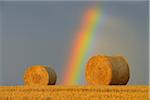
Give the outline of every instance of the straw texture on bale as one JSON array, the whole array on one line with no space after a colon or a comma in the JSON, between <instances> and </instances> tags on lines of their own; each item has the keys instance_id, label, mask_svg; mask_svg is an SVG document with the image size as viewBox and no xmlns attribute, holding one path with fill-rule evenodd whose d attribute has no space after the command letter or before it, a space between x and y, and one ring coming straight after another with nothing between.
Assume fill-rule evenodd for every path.
<instances>
[{"instance_id":1,"label":"straw texture on bale","mask_svg":"<svg viewBox=\"0 0 150 100\"><path fill-rule=\"evenodd\" d=\"M126 60L121 56L113 56L115 57L107 56L98 55L96 56L92 56L94 57L90 58L86 66L85 77L86 75L87 84L94 85L123 85L127 84L128 81L130 76L129 70L129 66Z\"/></svg>"},{"instance_id":2,"label":"straw texture on bale","mask_svg":"<svg viewBox=\"0 0 150 100\"><path fill-rule=\"evenodd\" d=\"M40 65L33 65L35 66L31 66L28 68L27 69L25 72L24 77L24 84L27 85L54 85L56 82L56 75L55 71L51 68L46 66Z\"/></svg>"},{"instance_id":3,"label":"straw texture on bale","mask_svg":"<svg viewBox=\"0 0 150 100\"><path fill-rule=\"evenodd\" d=\"M61 86L51 85L49 86L14 86L0 87L0 100L149 100L149 95L150 95L148 91L150 89L149 86L110 86L71 86Z\"/></svg>"}]
</instances>

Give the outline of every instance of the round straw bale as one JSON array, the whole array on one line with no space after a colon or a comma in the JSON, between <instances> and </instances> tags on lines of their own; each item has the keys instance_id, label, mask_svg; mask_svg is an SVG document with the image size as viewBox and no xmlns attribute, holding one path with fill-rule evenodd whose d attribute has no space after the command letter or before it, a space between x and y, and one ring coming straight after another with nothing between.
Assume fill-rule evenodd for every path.
<instances>
[{"instance_id":1,"label":"round straw bale","mask_svg":"<svg viewBox=\"0 0 150 100\"><path fill-rule=\"evenodd\" d=\"M46 66L40 65L36 65L28 67L26 71L25 70L24 79L24 84L27 85L54 85L56 82L56 75L55 71L51 68Z\"/></svg>"},{"instance_id":2,"label":"round straw bale","mask_svg":"<svg viewBox=\"0 0 150 100\"><path fill-rule=\"evenodd\" d=\"M98 55L96 56L92 56L94 57L90 58L86 66L85 76L86 76L87 83L91 85L123 85L127 84L127 83L129 79L130 74L129 73L129 66L126 60L121 56L113 56L115 57L107 56Z\"/></svg>"}]
</instances>

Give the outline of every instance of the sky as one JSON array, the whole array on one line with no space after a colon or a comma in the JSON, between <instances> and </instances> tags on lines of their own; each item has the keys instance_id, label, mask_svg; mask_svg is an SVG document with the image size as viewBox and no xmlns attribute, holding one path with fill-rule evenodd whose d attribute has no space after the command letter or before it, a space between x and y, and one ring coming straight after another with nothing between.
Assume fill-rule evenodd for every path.
<instances>
[{"instance_id":1,"label":"sky","mask_svg":"<svg viewBox=\"0 0 150 100\"><path fill-rule=\"evenodd\" d=\"M89 54L87 54L89 58L92 56L99 54L103 54L113 56L118 55L123 55L127 59L130 67L131 76L128 85L136 84L147 85L149 81L148 80L149 73L148 62L148 28L149 24L148 13L149 6L148 5L148 1L125 1L121 2L117 1L109 1L85 2L78 1L74 2L64 1L59 2L49 1L41 2L43 1L28 1L24 2L14 1L9 1L5 2L0 2L0 54L0 85L23 85L23 77L25 69L29 66L38 64L47 65L51 66L57 73L57 83L59 86L64 79L64 75L67 62L68 64L69 53L72 47L76 32L80 26L83 14L86 8L93 6L99 6L99 8L102 12L102 17L100 25L97 31L93 34L92 48ZM79 84L85 84L85 80L84 71L82 72ZM85 59L87 62L88 58Z\"/></svg>"}]
</instances>

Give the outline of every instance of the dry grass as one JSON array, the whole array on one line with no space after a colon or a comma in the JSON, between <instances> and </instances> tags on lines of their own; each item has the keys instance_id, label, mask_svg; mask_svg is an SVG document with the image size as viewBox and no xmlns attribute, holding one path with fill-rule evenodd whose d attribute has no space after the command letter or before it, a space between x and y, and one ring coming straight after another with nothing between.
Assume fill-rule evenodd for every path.
<instances>
[{"instance_id":1,"label":"dry grass","mask_svg":"<svg viewBox=\"0 0 150 100\"><path fill-rule=\"evenodd\" d=\"M148 91L150 88L149 86L110 86L52 86L52 85L50 86L28 86L1 86L0 89L0 100L149 100L148 98L149 94Z\"/></svg>"},{"instance_id":2,"label":"dry grass","mask_svg":"<svg viewBox=\"0 0 150 100\"><path fill-rule=\"evenodd\" d=\"M98 56L94 56L90 58L86 66L86 71L85 69L86 75L85 73L86 79L88 84L97 85L101 85L99 84L106 85L110 84L113 85L126 85L129 79L129 67L127 61L123 58L125 57L119 56L113 56L115 57L108 56L96 55Z\"/></svg>"},{"instance_id":3,"label":"dry grass","mask_svg":"<svg viewBox=\"0 0 150 100\"><path fill-rule=\"evenodd\" d=\"M27 85L47 85L51 84L49 85L54 85L56 81L56 74L54 70L49 67L41 65L35 65L33 66L29 66L25 72L24 77L24 84Z\"/></svg>"}]
</instances>

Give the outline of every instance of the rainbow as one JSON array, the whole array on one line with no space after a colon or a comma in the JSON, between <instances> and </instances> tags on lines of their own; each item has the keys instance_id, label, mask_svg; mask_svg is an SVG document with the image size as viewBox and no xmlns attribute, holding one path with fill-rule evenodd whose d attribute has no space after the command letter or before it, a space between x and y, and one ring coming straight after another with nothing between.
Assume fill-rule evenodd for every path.
<instances>
[{"instance_id":1,"label":"rainbow","mask_svg":"<svg viewBox=\"0 0 150 100\"><path fill-rule=\"evenodd\" d=\"M73 42L73 48L71 50L69 57L69 62L67 64L64 77L63 84L65 85L69 85L78 84L80 80L82 71L84 69L85 65L85 59L87 56L87 54L89 51L93 37L93 34L96 32L98 24L99 24L99 20L101 19L101 12L98 8L98 7L93 6L95 7L88 7L85 12L83 16L83 22L82 20L80 28L76 33L75 40Z\"/></svg>"}]
</instances>

